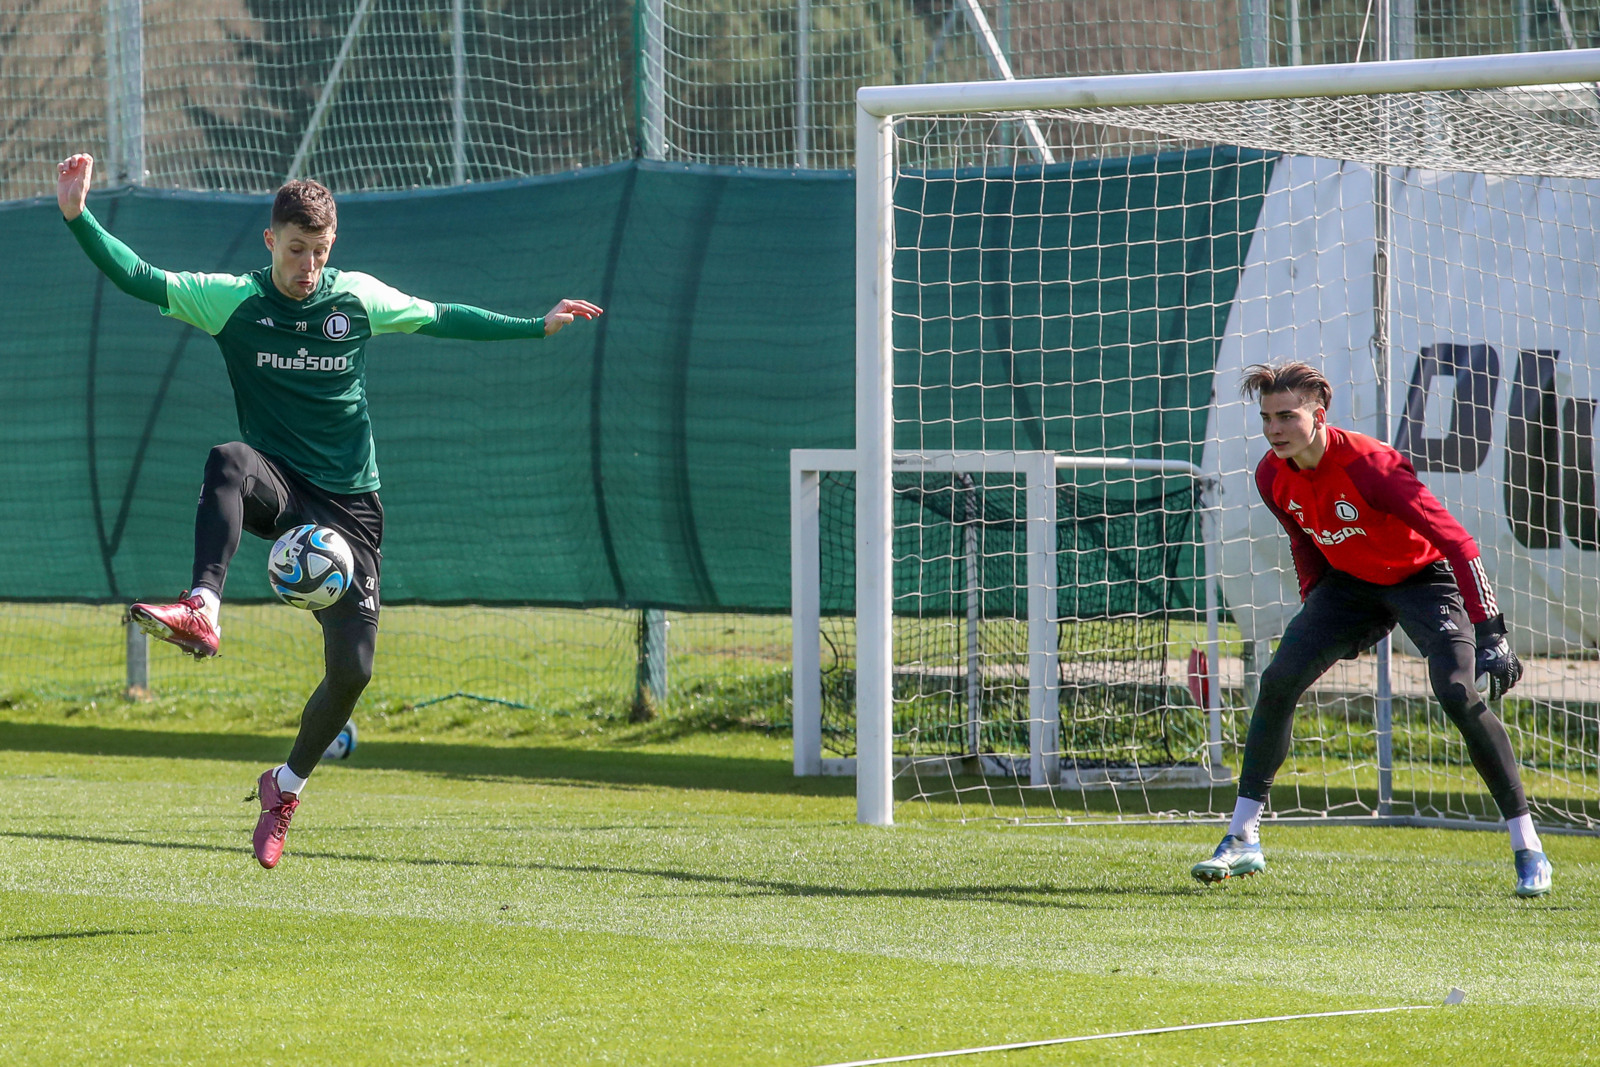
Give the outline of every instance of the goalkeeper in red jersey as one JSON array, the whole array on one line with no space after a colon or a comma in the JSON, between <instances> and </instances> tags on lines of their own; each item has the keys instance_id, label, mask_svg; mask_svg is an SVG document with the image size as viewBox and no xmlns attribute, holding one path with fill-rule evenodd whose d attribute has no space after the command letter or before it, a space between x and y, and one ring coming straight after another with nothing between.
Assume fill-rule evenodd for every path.
<instances>
[{"instance_id":1,"label":"goalkeeper in red jersey","mask_svg":"<svg viewBox=\"0 0 1600 1067\"><path fill-rule=\"evenodd\" d=\"M1194 878L1209 883L1265 870L1258 825L1274 778L1289 751L1294 710L1302 694L1336 662L1369 648L1398 624L1426 657L1434 693L1462 735L1471 759L1509 827L1519 897L1549 893L1552 869L1533 825L1507 730L1486 703L1514 687L1522 673L1474 540L1419 479L1404 456L1384 442L1326 424L1332 389L1324 374L1302 361L1251 367L1242 383L1242 394L1259 400L1264 431L1271 449L1255 471L1259 494L1289 535L1304 606L1284 632L1272 661L1262 674L1239 773L1238 798L1228 831L1212 857L1192 867Z\"/></svg>"}]
</instances>

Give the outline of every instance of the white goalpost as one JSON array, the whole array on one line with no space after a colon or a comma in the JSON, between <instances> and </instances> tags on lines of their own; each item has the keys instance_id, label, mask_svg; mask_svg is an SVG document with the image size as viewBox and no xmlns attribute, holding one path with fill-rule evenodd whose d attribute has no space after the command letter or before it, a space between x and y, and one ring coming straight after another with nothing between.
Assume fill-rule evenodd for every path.
<instances>
[{"instance_id":1,"label":"white goalpost","mask_svg":"<svg viewBox=\"0 0 1600 1067\"><path fill-rule=\"evenodd\" d=\"M860 822L893 823L897 788L937 816L1034 819L1217 817L1233 804L1230 781L1259 670L1299 601L1285 543L1249 478L1264 448L1236 389L1244 365L1284 356L1316 361L1335 385L1334 423L1393 442L1480 544L1529 675L1498 709L1515 741L1536 820L1553 828L1600 829L1600 514L1596 510L1594 436L1600 341L1600 50L1332 66L867 88L857 95L857 448L792 455L796 774L855 772ZM1492 825L1497 818L1404 640L1335 667L1305 698L1271 817Z\"/></svg>"}]
</instances>

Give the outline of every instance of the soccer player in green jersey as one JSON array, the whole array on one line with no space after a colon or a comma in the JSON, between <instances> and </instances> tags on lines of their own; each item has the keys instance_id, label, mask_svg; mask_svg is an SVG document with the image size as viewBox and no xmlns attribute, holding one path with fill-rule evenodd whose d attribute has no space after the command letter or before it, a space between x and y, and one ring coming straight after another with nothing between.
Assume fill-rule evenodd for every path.
<instances>
[{"instance_id":1,"label":"soccer player in green jersey","mask_svg":"<svg viewBox=\"0 0 1600 1067\"><path fill-rule=\"evenodd\" d=\"M365 389L365 344L371 336L399 332L479 341L550 337L576 318L593 319L602 309L582 300L563 299L542 318L513 318L466 305L434 303L406 295L367 275L326 266L336 238L336 205L328 190L314 181L291 181L278 190L264 237L271 265L244 275L171 272L152 267L100 226L84 204L92 179L93 157L78 153L58 164L58 201L68 227L90 259L118 288L217 339L235 395L241 440L214 447L208 458L197 512L192 586L175 604L133 604L128 616L147 632L200 658L216 654L220 638L218 616L228 567L244 532L270 540L294 526L312 522L342 533L355 558L351 588L336 604L315 613L324 633L325 676L305 706L299 733L285 763L262 773L258 787L261 811L254 837L255 858L268 869L279 862L286 832L307 778L346 723L371 674L377 629L383 516Z\"/></svg>"}]
</instances>

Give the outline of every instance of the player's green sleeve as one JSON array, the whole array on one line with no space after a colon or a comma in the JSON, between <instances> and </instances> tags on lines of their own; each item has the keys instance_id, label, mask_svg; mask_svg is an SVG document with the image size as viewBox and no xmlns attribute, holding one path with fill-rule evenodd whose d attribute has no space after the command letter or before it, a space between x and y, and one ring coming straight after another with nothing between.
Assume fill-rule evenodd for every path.
<instances>
[{"instance_id":1,"label":"player's green sleeve","mask_svg":"<svg viewBox=\"0 0 1600 1067\"><path fill-rule=\"evenodd\" d=\"M401 332L412 333L437 317L434 303L410 296L365 273L346 271L339 274L333 285L334 291L348 293L358 299L366 312L373 335Z\"/></svg>"},{"instance_id":2,"label":"player's green sleeve","mask_svg":"<svg viewBox=\"0 0 1600 1067\"><path fill-rule=\"evenodd\" d=\"M64 221L90 259L120 290L136 298L166 308L168 304L167 274L145 262L126 245L103 228L86 207L77 217Z\"/></svg>"},{"instance_id":3,"label":"player's green sleeve","mask_svg":"<svg viewBox=\"0 0 1600 1067\"><path fill-rule=\"evenodd\" d=\"M248 278L231 275L206 275L163 271L144 261L126 245L102 227L86 207L78 217L66 223L91 260L121 290L137 298L157 305L163 313L200 328L213 335L219 332L235 308L256 289Z\"/></svg>"},{"instance_id":4,"label":"player's green sleeve","mask_svg":"<svg viewBox=\"0 0 1600 1067\"><path fill-rule=\"evenodd\" d=\"M484 341L543 338L545 334L544 318L529 319L507 316L468 305L441 303L436 305L437 315L434 320L419 327L416 332L435 337Z\"/></svg>"},{"instance_id":5,"label":"player's green sleeve","mask_svg":"<svg viewBox=\"0 0 1600 1067\"><path fill-rule=\"evenodd\" d=\"M221 332L238 306L257 293L256 283L248 277L228 274L202 274L186 272L166 272L168 303L162 313L194 326L213 336Z\"/></svg>"}]
</instances>

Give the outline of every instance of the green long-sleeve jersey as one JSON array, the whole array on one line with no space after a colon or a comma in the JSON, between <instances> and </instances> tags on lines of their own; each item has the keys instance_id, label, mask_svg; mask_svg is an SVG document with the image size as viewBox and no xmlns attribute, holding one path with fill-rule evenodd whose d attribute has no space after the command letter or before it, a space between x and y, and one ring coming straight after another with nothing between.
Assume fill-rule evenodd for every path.
<instances>
[{"instance_id":1,"label":"green long-sleeve jersey","mask_svg":"<svg viewBox=\"0 0 1600 1067\"><path fill-rule=\"evenodd\" d=\"M234 393L242 441L280 460L314 484L332 493L347 494L375 491L380 485L366 394L366 341L377 334L421 332L433 336L485 340L544 337L544 320L512 318L466 305L435 303L409 296L366 274L324 267L317 289L304 300L291 300L273 285L270 266L243 275L170 272L150 266L109 233L86 210L67 224L90 258L122 290L213 336L221 351Z\"/></svg>"}]
</instances>

